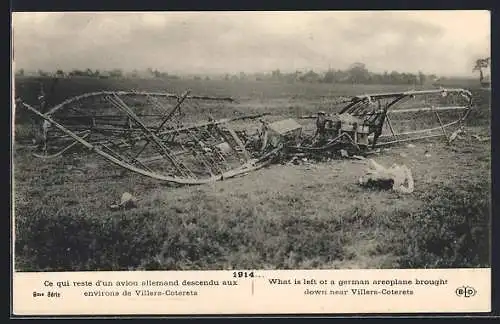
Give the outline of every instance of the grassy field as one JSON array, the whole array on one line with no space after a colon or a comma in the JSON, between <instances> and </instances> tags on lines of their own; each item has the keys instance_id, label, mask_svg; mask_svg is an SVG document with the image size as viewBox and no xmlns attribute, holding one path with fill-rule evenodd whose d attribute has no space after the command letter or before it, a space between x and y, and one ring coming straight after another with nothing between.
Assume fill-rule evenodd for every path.
<instances>
[{"instance_id":1,"label":"grassy field","mask_svg":"<svg viewBox=\"0 0 500 324\"><path fill-rule=\"evenodd\" d=\"M412 169L416 190L408 196L389 191L367 190L356 185L366 166L366 161L344 160L296 165L273 165L244 176L208 185L176 188L130 173L125 173L92 155L71 155L65 159L43 161L32 158L29 147L20 143L29 136L29 116L22 111L17 111L16 140L14 159L15 199L15 268L19 271L164 269L169 270L196 269L383 268L472 267L489 265L490 178L491 158L489 141L480 142L471 135L489 136L489 93L473 88L478 105L471 117L463 139L447 146L441 139L415 143L415 147L395 146L372 157L384 166L402 162ZM277 117L286 117L329 108L328 97L407 89L400 86L366 86L248 82L176 80L165 82L154 80L60 80L56 88L55 104L78 93L108 89L160 90L180 93L189 87L196 94L237 97L239 110L255 112L269 111ZM18 96L35 103L37 83L30 79L17 79ZM139 199L137 208L117 211L108 209L127 190Z\"/></svg>"}]
</instances>

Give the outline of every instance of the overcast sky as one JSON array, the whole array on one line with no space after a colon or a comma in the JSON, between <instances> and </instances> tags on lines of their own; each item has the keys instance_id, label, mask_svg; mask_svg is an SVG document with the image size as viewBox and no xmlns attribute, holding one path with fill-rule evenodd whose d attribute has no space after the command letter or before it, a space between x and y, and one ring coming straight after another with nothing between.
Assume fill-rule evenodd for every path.
<instances>
[{"instance_id":1,"label":"overcast sky","mask_svg":"<svg viewBox=\"0 0 500 324\"><path fill-rule=\"evenodd\" d=\"M364 62L370 70L380 72L389 71L434 73L440 75L471 75L475 58L490 56L490 16L488 11L470 11L346 12L319 11L315 12L161 12L41 13L13 13L13 21L16 68L54 70L80 68L104 69L121 68L126 70L156 68L162 71L178 73L209 73L270 71L277 68L287 71L311 69L322 71L330 67L344 69L354 62Z\"/></svg>"}]
</instances>

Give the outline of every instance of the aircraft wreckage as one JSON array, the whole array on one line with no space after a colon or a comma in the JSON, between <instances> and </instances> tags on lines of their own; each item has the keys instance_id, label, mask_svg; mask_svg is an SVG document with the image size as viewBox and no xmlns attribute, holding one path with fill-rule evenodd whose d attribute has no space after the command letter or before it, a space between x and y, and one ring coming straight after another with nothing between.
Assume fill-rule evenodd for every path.
<instances>
[{"instance_id":1,"label":"aircraft wreckage","mask_svg":"<svg viewBox=\"0 0 500 324\"><path fill-rule=\"evenodd\" d=\"M440 136L449 141L453 131L462 127L472 108L472 94L466 89L434 89L427 90L359 95L342 100L332 106L332 113L320 112L313 115L272 121L272 114L246 115L215 119L212 115L212 111L227 112L219 105L235 101L229 98L194 96L188 91L181 95L159 92L119 91L106 91L87 93L68 99L49 109L36 108L20 99L16 99L16 106L24 107L37 117L40 134L35 156L44 159L58 158L70 152L82 152L82 148L98 155L109 162L125 169L157 180L179 184L201 184L237 176L298 155L307 156L332 156L344 151L362 155L380 146ZM184 112L184 104L195 108L190 114ZM195 120L194 115L203 116L204 120Z\"/></svg>"}]
</instances>

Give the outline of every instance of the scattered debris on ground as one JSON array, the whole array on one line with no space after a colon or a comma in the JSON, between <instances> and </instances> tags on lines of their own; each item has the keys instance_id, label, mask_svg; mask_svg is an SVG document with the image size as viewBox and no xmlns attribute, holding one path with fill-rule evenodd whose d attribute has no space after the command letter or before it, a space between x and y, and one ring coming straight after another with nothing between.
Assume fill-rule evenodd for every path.
<instances>
[{"instance_id":1,"label":"scattered debris on ground","mask_svg":"<svg viewBox=\"0 0 500 324\"><path fill-rule=\"evenodd\" d=\"M124 193L123 193L121 198L120 203L111 205L110 209L114 210L123 209L127 209L136 208L137 206L137 198L135 197L131 194L127 192L126 192Z\"/></svg>"},{"instance_id":2,"label":"scattered debris on ground","mask_svg":"<svg viewBox=\"0 0 500 324\"><path fill-rule=\"evenodd\" d=\"M471 136L473 137L473 138L480 142L484 142L490 140L490 137L482 137L479 135L475 134Z\"/></svg>"},{"instance_id":3,"label":"scattered debris on ground","mask_svg":"<svg viewBox=\"0 0 500 324\"><path fill-rule=\"evenodd\" d=\"M472 106L472 94L466 89L431 89L399 92L364 94L352 97L332 112L319 111L314 115L300 117L309 120L308 125L316 128L314 132L303 123L291 118L274 121L265 117L267 113L215 119L211 115L200 121L187 120L181 112L181 103L187 109L215 102L219 104L235 102L233 98L199 96L191 95L189 89L181 95L163 92L135 91L100 91L82 94L68 99L44 113L20 98L16 98L16 104L28 110L42 121L40 132L45 135L39 139L40 148L34 155L44 159L54 159L72 150L85 148L122 169L123 173L131 171L156 180L183 185L205 184L241 175L275 163L301 165L308 165L333 159L362 160L379 146L383 146L434 137L443 136L450 142L462 136L463 128L456 131L448 138L448 129L462 126ZM441 126L424 129L398 129L390 120L399 120L406 113L435 114ZM165 114L146 114L144 109L139 113L135 107L139 104L158 108L161 102L174 106ZM71 106L78 104L99 108L87 118L73 114ZM448 123L443 124L437 109L422 106L422 101L439 103L439 110ZM456 120L449 121L445 111L464 110L464 114ZM87 163L85 168L97 170L99 165ZM413 151L398 153L404 159ZM416 148L416 144L405 144L408 149ZM394 109L394 104L403 102L399 109ZM487 140L477 136L480 141Z\"/></svg>"},{"instance_id":4,"label":"scattered debris on ground","mask_svg":"<svg viewBox=\"0 0 500 324\"><path fill-rule=\"evenodd\" d=\"M462 140L463 138L462 134L465 134L465 131L461 128L452 133L452 134L449 139L449 143L453 142L454 140L458 138L458 139Z\"/></svg>"}]
</instances>

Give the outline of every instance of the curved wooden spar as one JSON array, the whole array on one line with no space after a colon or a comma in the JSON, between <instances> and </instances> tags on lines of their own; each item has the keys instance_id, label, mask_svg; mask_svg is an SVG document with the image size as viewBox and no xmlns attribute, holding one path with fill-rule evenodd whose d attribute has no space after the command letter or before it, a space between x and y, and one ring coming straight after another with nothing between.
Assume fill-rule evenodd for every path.
<instances>
[{"instance_id":1,"label":"curved wooden spar","mask_svg":"<svg viewBox=\"0 0 500 324\"><path fill-rule=\"evenodd\" d=\"M353 113L355 109L354 107L358 107L361 105L383 99L394 99L385 106L388 108L392 107L401 100L405 98L414 98L419 96L432 95L439 95L458 94L466 98L470 105L472 102L472 93L466 89L458 88L453 88L451 89L441 89L419 90L414 90L402 92L379 93L371 94L365 94L356 96L352 98L351 102L340 111L340 113Z\"/></svg>"},{"instance_id":2,"label":"curved wooden spar","mask_svg":"<svg viewBox=\"0 0 500 324\"><path fill-rule=\"evenodd\" d=\"M59 104L50 109L46 114L52 114L63 107L75 102L88 98L95 97L110 95L119 95L117 96L126 95L141 96L148 97L146 96L164 97L173 99L177 99L178 95L176 94L161 92L131 91L100 91L94 92L86 93L67 99ZM224 101L233 102L235 99L228 97L222 97L200 96L188 96L184 99L196 99L207 100Z\"/></svg>"},{"instance_id":3,"label":"curved wooden spar","mask_svg":"<svg viewBox=\"0 0 500 324\"><path fill-rule=\"evenodd\" d=\"M53 159L62 155L62 154L70 149L75 146L79 144L79 142L77 141L73 141L73 142L56 153L48 155L44 155L36 153L32 153L34 157L45 159ZM84 135L80 138L84 139L90 136L90 132L84 132Z\"/></svg>"},{"instance_id":4,"label":"curved wooden spar","mask_svg":"<svg viewBox=\"0 0 500 324\"><path fill-rule=\"evenodd\" d=\"M375 99L385 98L397 96L415 96L431 94L454 93L458 93L466 95L468 97L472 98L472 95L470 91L462 88L442 88L438 89L418 90L412 90L401 92L376 93L372 94L364 94L353 97L359 99L364 99L368 98Z\"/></svg>"},{"instance_id":5,"label":"curved wooden spar","mask_svg":"<svg viewBox=\"0 0 500 324\"><path fill-rule=\"evenodd\" d=\"M22 106L50 123L67 135L91 151L96 153L112 163L126 169L157 180L180 184L191 185L208 183L237 176L244 173L259 169L269 164L271 161L270 157L279 152L281 148L277 148L269 152L263 156L257 159L250 160L246 163L238 168L224 172L224 173L208 178L197 179L163 175L142 169L139 168L129 163L119 159L112 155L104 151L97 146L89 142L67 129L52 118L46 114L43 114L28 104L21 102Z\"/></svg>"}]
</instances>

